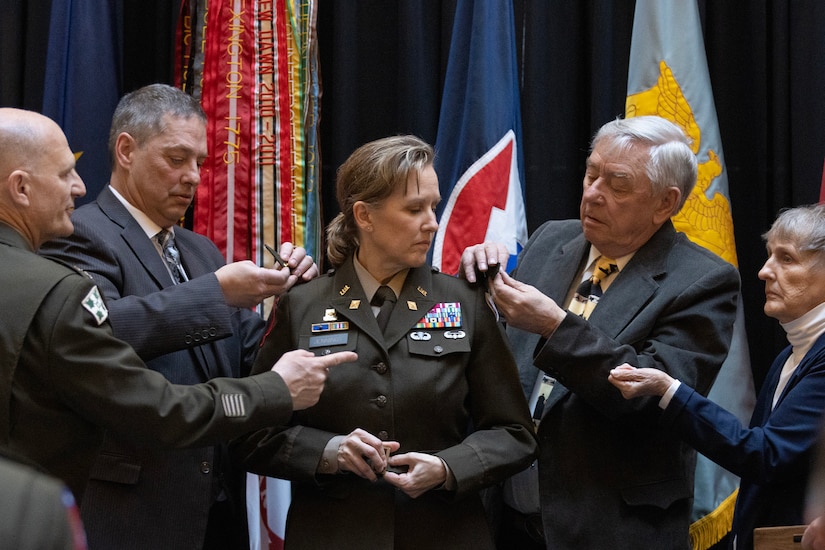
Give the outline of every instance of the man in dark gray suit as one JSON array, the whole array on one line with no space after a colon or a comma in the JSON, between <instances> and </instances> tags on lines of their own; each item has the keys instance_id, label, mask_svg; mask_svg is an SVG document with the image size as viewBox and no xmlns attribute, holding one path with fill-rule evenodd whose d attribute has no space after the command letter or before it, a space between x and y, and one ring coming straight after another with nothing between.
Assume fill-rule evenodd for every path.
<instances>
[{"instance_id":1,"label":"man in dark gray suit","mask_svg":"<svg viewBox=\"0 0 825 550\"><path fill-rule=\"evenodd\" d=\"M93 202L76 210L72 216L73 235L47 244L40 251L84 270L91 275L107 301L114 334L129 343L151 367L176 384L194 384L218 377L247 376L262 339L264 321L251 308L268 297L285 291L299 280L308 280L319 272L304 250L285 242L280 251L289 269L265 269L247 260L226 265L223 257L211 240L176 225L191 203L200 180L199 169L207 154L206 118L197 100L176 88L160 84L147 86L125 96L115 111L109 138L112 172L110 183ZM136 447L129 438L108 437L96 460L81 508L91 547L117 549L169 548L198 550L248 548L245 502L245 471L231 463L224 445L186 450L164 451ZM176 283L155 236L161 229L172 231L183 269L182 282Z\"/></svg>"},{"instance_id":2,"label":"man in dark gray suit","mask_svg":"<svg viewBox=\"0 0 825 550\"><path fill-rule=\"evenodd\" d=\"M536 230L521 253L512 277L503 272L490 282L491 292L506 324L525 392L532 404L549 391L538 426L539 464L505 483L505 538L528 533L537 547L557 549L689 549L688 535L692 498L695 452L674 435L656 425L661 413L654 399L627 401L607 382L610 369L623 362L664 370L706 395L729 349L740 282L736 270L728 263L676 232L670 218L680 210L697 179L697 161L682 130L660 117L639 117L607 123L595 135L586 165L579 220L549 221ZM492 242L468 248L462 258L464 276L475 281L475 265L481 272L507 258L506 249ZM590 278L602 256L615 266L600 283L601 297L577 295L581 282ZM583 315L567 311L577 299L586 302ZM504 539L503 548L514 539Z\"/></svg>"}]
</instances>

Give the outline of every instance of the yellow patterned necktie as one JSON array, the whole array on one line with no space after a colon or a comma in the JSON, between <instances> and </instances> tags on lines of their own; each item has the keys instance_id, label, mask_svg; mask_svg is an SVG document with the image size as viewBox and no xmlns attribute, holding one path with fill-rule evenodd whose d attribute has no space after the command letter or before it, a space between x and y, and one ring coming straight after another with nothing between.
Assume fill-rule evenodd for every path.
<instances>
[{"instance_id":1,"label":"yellow patterned necktie","mask_svg":"<svg viewBox=\"0 0 825 550\"><path fill-rule=\"evenodd\" d=\"M568 309L569 311L586 319L590 316L602 295L601 282L619 269L615 260L601 255L597 260L591 277L583 282L577 289Z\"/></svg>"}]
</instances>

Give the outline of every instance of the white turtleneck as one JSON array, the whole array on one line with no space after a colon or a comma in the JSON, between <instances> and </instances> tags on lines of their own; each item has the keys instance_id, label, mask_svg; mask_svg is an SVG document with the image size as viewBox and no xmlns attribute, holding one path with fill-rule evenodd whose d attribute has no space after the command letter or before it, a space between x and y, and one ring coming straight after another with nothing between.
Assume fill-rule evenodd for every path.
<instances>
[{"instance_id":1,"label":"white turtleneck","mask_svg":"<svg viewBox=\"0 0 825 550\"><path fill-rule=\"evenodd\" d=\"M816 341L825 331L825 303L821 303L800 317L787 323L781 324L786 333L787 338L792 347L792 352L783 367L778 384L773 397L772 408L776 406L777 402L789 379L801 361Z\"/></svg>"}]
</instances>

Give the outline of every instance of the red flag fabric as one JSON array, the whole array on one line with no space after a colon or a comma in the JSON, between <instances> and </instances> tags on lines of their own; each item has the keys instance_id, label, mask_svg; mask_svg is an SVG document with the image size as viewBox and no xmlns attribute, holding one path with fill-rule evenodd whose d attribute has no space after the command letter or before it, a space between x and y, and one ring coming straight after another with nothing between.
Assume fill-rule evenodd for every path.
<instances>
[{"instance_id":1,"label":"red flag fabric","mask_svg":"<svg viewBox=\"0 0 825 550\"><path fill-rule=\"evenodd\" d=\"M516 57L515 26L512 2L482 2L458 1L446 75L436 145L436 169L444 202L439 211L440 220L432 251L432 263L443 272L453 274L458 272L460 256L465 247L488 240L506 243L511 256L508 269L514 267L515 259L527 240L526 219L523 200L523 170L520 102Z\"/></svg>"}]
</instances>

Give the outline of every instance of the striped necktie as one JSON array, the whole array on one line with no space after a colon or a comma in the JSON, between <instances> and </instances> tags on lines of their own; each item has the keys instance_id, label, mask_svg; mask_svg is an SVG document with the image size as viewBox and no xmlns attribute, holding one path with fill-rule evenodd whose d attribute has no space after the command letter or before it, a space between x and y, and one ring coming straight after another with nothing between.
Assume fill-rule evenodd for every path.
<instances>
[{"instance_id":1,"label":"striped necktie","mask_svg":"<svg viewBox=\"0 0 825 550\"><path fill-rule=\"evenodd\" d=\"M170 231L163 229L156 235L157 242L160 244L163 256L173 281L176 285L188 280L181 263L180 259L180 255L178 250L174 243L174 237Z\"/></svg>"},{"instance_id":2,"label":"striped necktie","mask_svg":"<svg viewBox=\"0 0 825 550\"><path fill-rule=\"evenodd\" d=\"M575 294L568 308L569 311L586 319L591 315L593 310L597 304L603 293L601 286L602 281L618 270L615 260L601 255L597 260L591 277L581 283L577 289Z\"/></svg>"}]
</instances>

